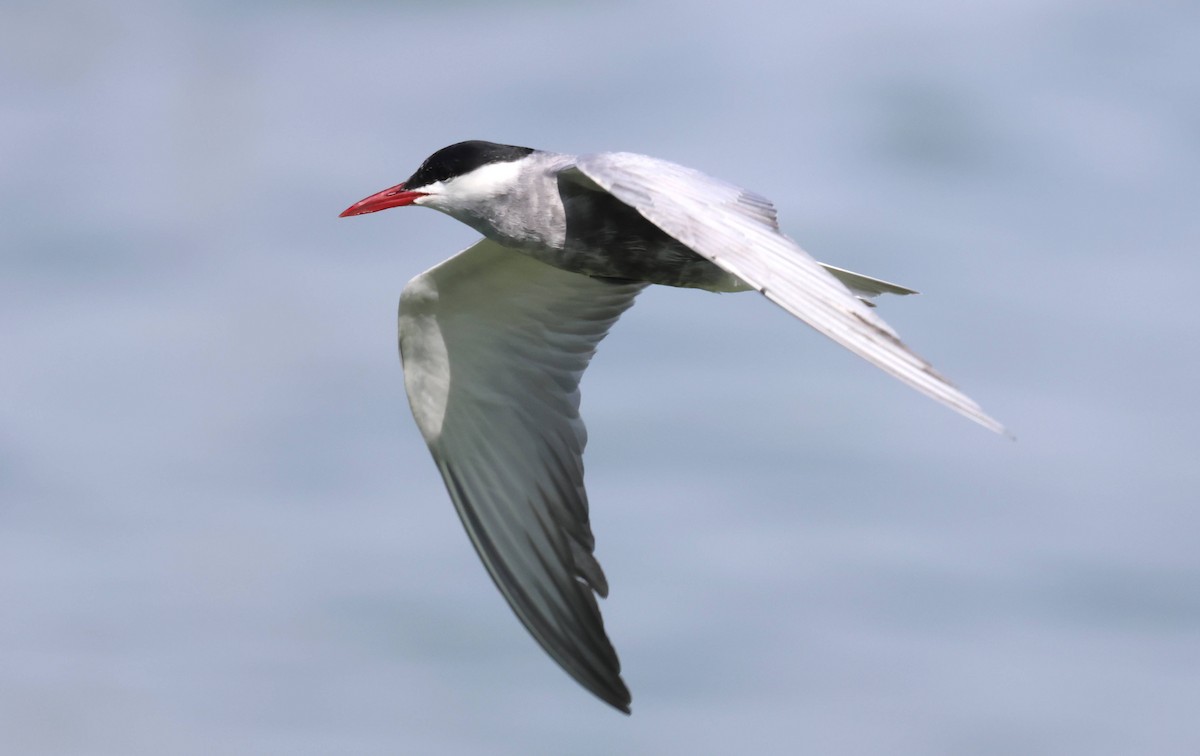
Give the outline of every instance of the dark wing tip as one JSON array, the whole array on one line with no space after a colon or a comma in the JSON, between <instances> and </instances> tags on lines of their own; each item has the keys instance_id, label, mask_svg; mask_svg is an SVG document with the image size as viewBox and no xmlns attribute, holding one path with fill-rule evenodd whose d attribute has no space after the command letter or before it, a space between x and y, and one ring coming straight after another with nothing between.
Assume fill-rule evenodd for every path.
<instances>
[{"instance_id":1,"label":"dark wing tip","mask_svg":"<svg viewBox=\"0 0 1200 756\"><path fill-rule=\"evenodd\" d=\"M604 690L585 683L586 688L606 703L626 715L631 715L631 694L618 674Z\"/></svg>"}]
</instances>

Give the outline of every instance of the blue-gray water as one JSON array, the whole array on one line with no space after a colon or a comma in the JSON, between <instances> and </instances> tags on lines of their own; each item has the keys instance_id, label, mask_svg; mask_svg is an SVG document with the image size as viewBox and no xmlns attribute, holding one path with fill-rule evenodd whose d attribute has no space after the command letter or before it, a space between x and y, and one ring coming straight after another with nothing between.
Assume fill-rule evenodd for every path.
<instances>
[{"instance_id":1,"label":"blue-gray water","mask_svg":"<svg viewBox=\"0 0 1200 756\"><path fill-rule=\"evenodd\" d=\"M1194 754L1200 751L1200 450L1196 434L1200 349L1200 11L1195 3L985 2L754 4L217 3L128 1L0 5L0 752L15 754ZM471 242L473 233L440 214L415 209L338 221L345 205L404 178L431 150L470 137L576 152L632 149L690 164L775 198L785 229L821 259L919 288L923 297L886 301L880 311L923 353L1019 435L1016 443L991 435L842 352L758 297L655 289L618 325L584 382L594 529L613 592L603 608L635 699L632 719L613 713L560 672L516 623L471 551L406 408L394 342L395 301L405 280Z\"/></svg>"}]
</instances>

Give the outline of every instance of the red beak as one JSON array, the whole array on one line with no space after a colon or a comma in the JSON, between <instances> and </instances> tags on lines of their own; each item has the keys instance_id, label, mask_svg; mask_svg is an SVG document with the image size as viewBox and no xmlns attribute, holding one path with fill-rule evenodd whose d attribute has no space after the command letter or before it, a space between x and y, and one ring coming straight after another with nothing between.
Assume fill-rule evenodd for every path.
<instances>
[{"instance_id":1,"label":"red beak","mask_svg":"<svg viewBox=\"0 0 1200 756\"><path fill-rule=\"evenodd\" d=\"M372 195L354 204L341 213L338 217L345 217L371 213L395 207L410 205L416 199L427 194L423 192L409 191L404 190L405 185L402 183Z\"/></svg>"}]
</instances>

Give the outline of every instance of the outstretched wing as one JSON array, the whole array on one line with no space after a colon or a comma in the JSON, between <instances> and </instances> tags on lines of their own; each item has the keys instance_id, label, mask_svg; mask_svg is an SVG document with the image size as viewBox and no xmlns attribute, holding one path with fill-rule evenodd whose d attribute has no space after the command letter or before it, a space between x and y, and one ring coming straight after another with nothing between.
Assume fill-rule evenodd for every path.
<instances>
[{"instance_id":1,"label":"outstretched wing","mask_svg":"<svg viewBox=\"0 0 1200 756\"><path fill-rule=\"evenodd\" d=\"M901 342L896 332L826 269L779 231L774 208L767 199L692 169L642 155L627 153L604 153L579 157L573 168L564 169L564 177L598 187L635 209L665 232L734 275L810 326L901 380L993 431L1004 432L1004 427Z\"/></svg>"},{"instance_id":2,"label":"outstretched wing","mask_svg":"<svg viewBox=\"0 0 1200 756\"><path fill-rule=\"evenodd\" d=\"M402 293L399 312L399 341L410 404L468 534L492 578L523 624L553 659L586 688L618 709L629 712L630 695L621 678L618 659L605 631L594 594L607 595L607 582L594 554L581 461L587 433L579 414L579 381L598 344L645 285L601 281L554 268L487 240L482 241L410 281Z\"/></svg>"}]
</instances>

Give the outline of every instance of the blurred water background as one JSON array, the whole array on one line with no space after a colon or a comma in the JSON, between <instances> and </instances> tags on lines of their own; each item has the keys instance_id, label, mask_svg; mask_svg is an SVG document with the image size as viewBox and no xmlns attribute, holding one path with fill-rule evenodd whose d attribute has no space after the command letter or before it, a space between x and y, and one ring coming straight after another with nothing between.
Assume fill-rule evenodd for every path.
<instances>
[{"instance_id":1,"label":"blurred water background","mask_svg":"<svg viewBox=\"0 0 1200 756\"><path fill-rule=\"evenodd\" d=\"M0 744L3 754L1194 754L1200 752L1200 451L1196 394L1200 371L1200 6L1191 2L1130 3L1071 0L885 3L484 2L7 2L0 9ZM554 667L511 615L470 548L406 407L394 341L396 299L405 280L472 242L471 230L431 211L398 211L338 221L349 203L405 178L433 149L472 137L569 152L630 149L689 164L774 198L785 230L822 260L920 288L922 297L884 301L880 312L918 349L1018 434L1016 443L991 435L841 351L757 296L651 290L606 340L583 385L594 527L613 592L602 608L635 697L631 719L607 709Z\"/></svg>"}]
</instances>

